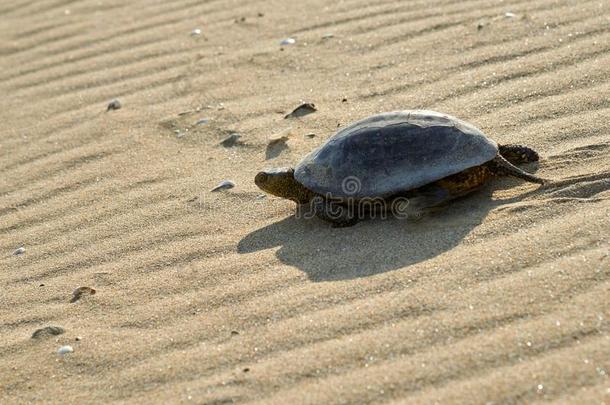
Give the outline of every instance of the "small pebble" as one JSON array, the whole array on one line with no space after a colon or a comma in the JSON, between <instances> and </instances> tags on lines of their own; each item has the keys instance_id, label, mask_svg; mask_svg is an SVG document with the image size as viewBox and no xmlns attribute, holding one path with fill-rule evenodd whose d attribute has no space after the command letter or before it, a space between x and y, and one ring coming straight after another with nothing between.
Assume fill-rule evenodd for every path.
<instances>
[{"instance_id":1,"label":"small pebble","mask_svg":"<svg viewBox=\"0 0 610 405\"><path fill-rule=\"evenodd\" d=\"M201 29L197 28L195 29L193 29L190 34L192 36L197 36L201 35L202 32Z\"/></svg>"},{"instance_id":2,"label":"small pebble","mask_svg":"<svg viewBox=\"0 0 610 405\"><path fill-rule=\"evenodd\" d=\"M280 45L292 45L296 43L296 40L293 38L289 38L291 37L284 39L280 42Z\"/></svg>"},{"instance_id":3,"label":"small pebble","mask_svg":"<svg viewBox=\"0 0 610 405\"><path fill-rule=\"evenodd\" d=\"M82 339L82 337L81 336L77 336L76 338L75 336L75 341L81 341Z\"/></svg>"},{"instance_id":4,"label":"small pebble","mask_svg":"<svg viewBox=\"0 0 610 405\"><path fill-rule=\"evenodd\" d=\"M292 112L288 114L283 118L286 118L301 117L312 113L316 111L317 111L314 104L312 103L303 103L292 111Z\"/></svg>"},{"instance_id":5,"label":"small pebble","mask_svg":"<svg viewBox=\"0 0 610 405\"><path fill-rule=\"evenodd\" d=\"M323 35L322 38L323 39L329 39L334 37L334 34L330 33L327 33Z\"/></svg>"},{"instance_id":6,"label":"small pebble","mask_svg":"<svg viewBox=\"0 0 610 405\"><path fill-rule=\"evenodd\" d=\"M232 332L231 330L231 335L239 335L239 332L234 330Z\"/></svg>"},{"instance_id":7,"label":"small pebble","mask_svg":"<svg viewBox=\"0 0 610 405\"><path fill-rule=\"evenodd\" d=\"M228 189L235 187L235 183L233 181L229 180L225 180L221 182L218 185L209 191L214 192L215 192Z\"/></svg>"},{"instance_id":8,"label":"small pebble","mask_svg":"<svg viewBox=\"0 0 610 405\"><path fill-rule=\"evenodd\" d=\"M17 248L13 253L13 255L20 255L24 254L26 250L25 249L22 245L21 247Z\"/></svg>"},{"instance_id":9,"label":"small pebble","mask_svg":"<svg viewBox=\"0 0 610 405\"><path fill-rule=\"evenodd\" d=\"M234 133L229 136L219 143L224 147L232 147L236 145L237 144L242 143L238 140L242 137L241 136L240 134Z\"/></svg>"},{"instance_id":10,"label":"small pebble","mask_svg":"<svg viewBox=\"0 0 610 405\"><path fill-rule=\"evenodd\" d=\"M314 133L309 133L305 135L305 136L309 138L313 138L317 135Z\"/></svg>"},{"instance_id":11,"label":"small pebble","mask_svg":"<svg viewBox=\"0 0 610 405\"><path fill-rule=\"evenodd\" d=\"M268 146L275 146L279 145L284 144L288 141L289 137L285 135L282 135L282 136L271 138L269 139Z\"/></svg>"},{"instance_id":12,"label":"small pebble","mask_svg":"<svg viewBox=\"0 0 610 405\"><path fill-rule=\"evenodd\" d=\"M200 125L207 124L209 121L209 119L203 118L201 119L200 119L194 124L196 125Z\"/></svg>"},{"instance_id":13,"label":"small pebble","mask_svg":"<svg viewBox=\"0 0 610 405\"><path fill-rule=\"evenodd\" d=\"M62 327L56 326L46 326L48 327L41 328L34 331L31 337L31 338L36 339L43 337L60 335L64 333L65 331Z\"/></svg>"},{"instance_id":14,"label":"small pebble","mask_svg":"<svg viewBox=\"0 0 610 405\"><path fill-rule=\"evenodd\" d=\"M72 353L74 351L72 347L73 346L66 345L60 347L57 352L60 355L64 355L68 353Z\"/></svg>"},{"instance_id":15,"label":"small pebble","mask_svg":"<svg viewBox=\"0 0 610 405\"><path fill-rule=\"evenodd\" d=\"M503 15L507 18L513 18L517 16L513 13L511 12L507 12Z\"/></svg>"},{"instance_id":16,"label":"small pebble","mask_svg":"<svg viewBox=\"0 0 610 405\"><path fill-rule=\"evenodd\" d=\"M107 111L113 110L117 110L122 108L122 106L121 102L117 99L112 99L107 106Z\"/></svg>"},{"instance_id":17,"label":"small pebble","mask_svg":"<svg viewBox=\"0 0 610 405\"><path fill-rule=\"evenodd\" d=\"M256 199L259 200L265 199L267 196L264 194L260 194L258 195L257 195Z\"/></svg>"},{"instance_id":18,"label":"small pebble","mask_svg":"<svg viewBox=\"0 0 610 405\"><path fill-rule=\"evenodd\" d=\"M347 102L348 101L347 98L343 98L342 101L343 102Z\"/></svg>"},{"instance_id":19,"label":"small pebble","mask_svg":"<svg viewBox=\"0 0 610 405\"><path fill-rule=\"evenodd\" d=\"M244 367L243 372L249 372L250 370L250 368L245 368Z\"/></svg>"},{"instance_id":20,"label":"small pebble","mask_svg":"<svg viewBox=\"0 0 610 405\"><path fill-rule=\"evenodd\" d=\"M96 294L96 290L90 287L85 286L77 288L73 291L72 298L69 303L73 303L77 301L85 294L93 295Z\"/></svg>"}]
</instances>

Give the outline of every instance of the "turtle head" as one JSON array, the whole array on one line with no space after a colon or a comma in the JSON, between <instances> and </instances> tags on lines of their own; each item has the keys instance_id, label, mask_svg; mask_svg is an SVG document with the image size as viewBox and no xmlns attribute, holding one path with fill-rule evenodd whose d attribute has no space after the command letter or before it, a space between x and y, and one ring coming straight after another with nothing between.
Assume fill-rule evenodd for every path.
<instances>
[{"instance_id":1,"label":"turtle head","mask_svg":"<svg viewBox=\"0 0 610 405\"><path fill-rule=\"evenodd\" d=\"M276 168L262 171L257 174L255 178L255 183L259 188L268 193L276 196L292 200L298 203L307 203L311 198L312 193L308 190L294 178L294 169L290 168Z\"/></svg>"}]
</instances>

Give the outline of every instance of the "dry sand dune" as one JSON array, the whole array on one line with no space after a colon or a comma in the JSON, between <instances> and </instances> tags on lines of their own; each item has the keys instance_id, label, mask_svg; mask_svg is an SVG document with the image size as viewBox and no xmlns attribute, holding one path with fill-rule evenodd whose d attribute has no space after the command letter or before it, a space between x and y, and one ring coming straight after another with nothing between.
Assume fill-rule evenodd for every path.
<instances>
[{"instance_id":1,"label":"dry sand dune","mask_svg":"<svg viewBox=\"0 0 610 405\"><path fill-rule=\"evenodd\" d=\"M117 402L154 403L189 402L212 404L252 401L264 403L530 403L549 400L564 403L610 403L610 248L610 3L602 0L466 1L235 1L4 0L0 5L0 403L100 403ZM524 143L541 152L538 174L562 182L546 191L513 179L501 179L422 222L372 220L347 229L332 229L319 220L295 220L293 203L276 198L261 199L252 178L261 168L293 164L343 125L376 112L416 108L439 110L473 122L500 143ZM318 112L299 119L285 120L284 115L302 102L315 102ZM266 160L269 138L288 135L287 149ZM33 330L51 325L64 327L63 335L32 339ZM70 304L73 288L91 285L98 293ZM243 145L225 149L218 143L233 131L242 134ZM235 180L236 188L218 194L207 191L224 179ZM106 112L106 104L115 97L124 104L120 110ZM62 357L56 352L61 345L71 345L75 351ZM278 45L286 37L296 37L295 45ZM12 255L22 245L26 253Z\"/></svg>"}]
</instances>

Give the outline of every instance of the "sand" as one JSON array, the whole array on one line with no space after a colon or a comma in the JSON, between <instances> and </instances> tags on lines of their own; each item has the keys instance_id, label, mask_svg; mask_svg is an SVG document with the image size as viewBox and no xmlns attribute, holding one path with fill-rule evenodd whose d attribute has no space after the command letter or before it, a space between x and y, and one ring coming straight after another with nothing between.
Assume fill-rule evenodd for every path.
<instances>
[{"instance_id":1,"label":"sand","mask_svg":"<svg viewBox=\"0 0 610 405\"><path fill-rule=\"evenodd\" d=\"M610 158L610 3L603 1L384 1L234 1L4 0L0 6L0 403L101 403L423 403L610 403ZM275 197L262 198L252 179L262 168L292 165L342 126L377 112L420 108L442 111L474 123L500 143L523 143L539 151L542 160L525 168L561 183L547 189L506 177L420 221L370 220L347 229L332 229L319 220L294 219L294 204ZM316 113L289 120L283 116L303 102L315 103ZM59 325L66 333L31 339L34 330ZM73 289L90 286L97 291L70 304ZM228 148L218 144L232 133L240 133L243 144ZM268 141L286 135L286 146L268 155ZM235 188L211 194L209 189L227 178L235 182ZM123 108L106 112L108 102L119 98ZM59 356L56 350L70 344L74 352ZM295 37L296 44L280 46L281 39Z\"/></svg>"}]
</instances>

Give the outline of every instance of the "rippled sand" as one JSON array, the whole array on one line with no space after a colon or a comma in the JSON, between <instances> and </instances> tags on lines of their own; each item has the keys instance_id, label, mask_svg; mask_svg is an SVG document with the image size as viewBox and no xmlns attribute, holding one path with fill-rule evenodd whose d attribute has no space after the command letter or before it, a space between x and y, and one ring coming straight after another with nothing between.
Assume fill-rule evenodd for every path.
<instances>
[{"instance_id":1,"label":"rippled sand","mask_svg":"<svg viewBox=\"0 0 610 405\"><path fill-rule=\"evenodd\" d=\"M610 403L610 249L610 4L603 1L350 1L256 2L221 1L15 0L0 5L0 403L54 402L221 403L256 401L263 403L530 403L549 400L567 403ZM501 179L422 222L368 221L347 229L332 229L318 220L296 220L292 203L276 198L262 198L252 179L261 168L292 165L345 124L377 112L413 108L440 110L474 123L500 143L525 143L542 155L537 174L564 182L546 191L514 179ZM302 102L314 102L318 112L294 120L283 117ZM65 334L31 339L34 330L52 325L64 327ZM287 147L266 155L269 139L288 136ZM74 288L91 286L98 292L70 304ZM244 143L228 149L218 143L235 131ZM217 193L207 191L227 178L237 187ZM123 109L106 112L108 102L119 98ZM70 344L75 351L59 357L58 348ZM280 41L290 36L297 43L280 47ZM26 253L12 255L22 245Z\"/></svg>"}]
</instances>

